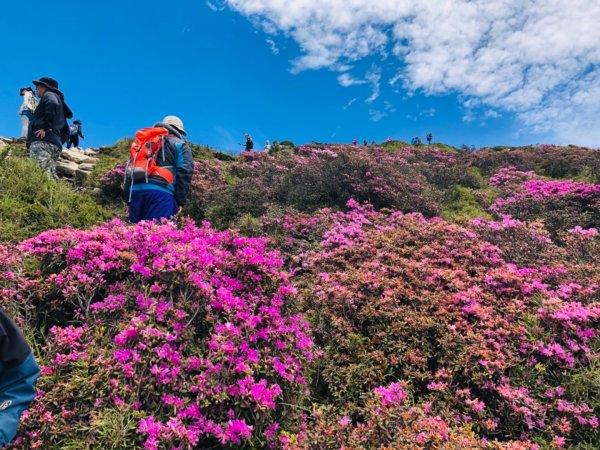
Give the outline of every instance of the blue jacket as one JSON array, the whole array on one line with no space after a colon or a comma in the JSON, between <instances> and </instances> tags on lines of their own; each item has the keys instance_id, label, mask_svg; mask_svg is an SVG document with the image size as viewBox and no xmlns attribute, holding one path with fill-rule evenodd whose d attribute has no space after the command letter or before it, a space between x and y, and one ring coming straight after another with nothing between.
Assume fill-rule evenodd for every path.
<instances>
[{"instance_id":1,"label":"blue jacket","mask_svg":"<svg viewBox=\"0 0 600 450\"><path fill-rule=\"evenodd\" d=\"M190 147L182 138L179 132L170 125L162 123L157 123L154 127L162 127L167 129L169 133L165 140L164 149L164 155L162 150L157 153L156 164L161 167L166 167L174 174L174 182L170 185L164 178L157 176L150 176L147 183L144 181L136 182L131 186L131 180L126 180L124 192L124 196L128 198L130 188L134 191L155 190L163 191L174 195L176 201L179 206L185 205L191 185L194 168L194 164Z\"/></svg>"},{"instance_id":2,"label":"blue jacket","mask_svg":"<svg viewBox=\"0 0 600 450\"><path fill-rule=\"evenodd\" d=\"M0 448L6 446L16 435L21 414L30 404L34 398L36 393L34 386L40 372L31 351L22 334L15 323L0 309Z\"/></svg>"}]
</instances>

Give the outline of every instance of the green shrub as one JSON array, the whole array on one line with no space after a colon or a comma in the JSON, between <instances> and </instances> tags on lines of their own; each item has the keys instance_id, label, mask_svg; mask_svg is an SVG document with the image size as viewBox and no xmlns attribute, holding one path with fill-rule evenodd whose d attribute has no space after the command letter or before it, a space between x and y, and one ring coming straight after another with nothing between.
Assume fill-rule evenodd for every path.
<instances>
[{"instance_id":1,"label":"green shrub","mask_svg":"<svg viewBox=\"0 0 600 450\"><path fill-rule=\"evenodd\" d=\"M227 153L212 149L207 145L203 146L197 144L189 143L192 153L193 157L195 161L215 159L222 161L231 161L235 160L235 156L231 155Z\"/></svg>"},{"instance_id":2,"label":"green shrub","mask_svg":"<svg viewBox=\"0 0 600 450\"><path fill-rule=\"evenodd\" d=\"M68 183L51 181L39 169L36 163L30 159L17 156L9 156L5 153L0 158L0 190L2 194L0 201L0 241L16 241L31 237L45 230L69 226L77 228L85 228L109 219L109 213L94 202L93 198L86 194L74 192Z\"/></svg>"},{"instance_id":3,"label":"green shrub","mask_svg":"<svg viewBox=\"0 0 600 450\"><path fill-rule=\"evenodd\" d=\"M98 149L98 157L99 161L95 166L90 175L86 181L86 187L91 188L101 187L100 176L110 170L115 168L119 164L125 162L129 156L129 149L133 140L132 138L127 138L118 141L114 146L106 147L102 147Z\"/></svg>"},{"instance_id":4,"label":"green shrub","mask_svg":"<svg viewBox=\"0 0 600 450\"><path fill-rule=\"evenodd\" d=\"M447 190L444 196L444 200L442 204L442 217L448 220L452 220L471 219L479 217L491 217L485 210L480 201L476 195L474 190L460 185L455 185Z\"/></svg>"}]
</instances>

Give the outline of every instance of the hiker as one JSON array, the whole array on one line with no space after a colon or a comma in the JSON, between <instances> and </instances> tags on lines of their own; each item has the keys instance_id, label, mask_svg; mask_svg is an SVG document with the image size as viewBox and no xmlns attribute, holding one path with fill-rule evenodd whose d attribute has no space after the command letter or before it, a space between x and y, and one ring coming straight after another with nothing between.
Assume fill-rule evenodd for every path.
<instances>
[{"instance_id":1,"label":"hiker","mask_svg":"<svg viewBox=\"0 0 600 450\"><path fill-rule=\"evenodd\" d=\"M126 169L126 173L124 194L129 205L129 218L132 223L136 223L142 220L159 220L163 218L172 218L178 215L187 201L194 169L194 164L190 147L182 138L187 135L182 120L175 116L167 116L160 122L156 123L154 127L142 129L136 133L136 141L132 144L129 161Z\"/></svg>"},{"instance_id":2,"label":"hiker","mask_svg":"<svg viewBox=\"0 0 600 450\"><path fill-rule=\"evenodd\" d=\"M420 146L422 145L422 141L420 137L416 137L415 140L415 144L416 146Z\"/></svg>"},{"instance_id":3,"label":"hiker","mask_svg":"<svg viewBox=\"0 0 600 450\"><path fill-rule=\"evenodd\" d=\"M433 137L432 133L428 133L426 136L426 138L429 146L431 143L432 137Z\"/></svg>"},{"instance_id":4,"label":"hiker","mask_svg":"<svg viewBox=\"0 0 600 450\"><path fill-rule=\"evenodd\" d=\"M365 138L363 141L363 145L366 146L368 146L368 142Z\"/></svg>"},{"instance_id":5,"label":"hiker","mask_svg":"<svg viewBox=\"0 0 600 450\"><path fill-rule=\"evenodd\" d=\"M21 117L22 123L21 134L20 138L26 138L28 129L29 122L33 115L38 103L36 99L32 89L29 87L21 87L20 90L20 94L23 98L23 102L19 110L19 114Z\"/></svg>"},{"instance_id":6,"label":"hiker","mask_svg":"<svg viewBox=\"0 0 600 450\"><path fill-rule=\"evenodd\" d=\"M26 144L29 149L31 158L37 161L40 167L50 179L57 180L56 167L56 161L60 155L63 143L67 140L69 131L66 119L73 118L73 113L65 102L63 93L58 88L58 82L50 77L42 77L37 81L32 82L36 87L36 93L40 100L38 106L35 110L29 124Z\"/></svg>"},{"instance_id":7,"label":"hiker","mask_svg":"<svg viewBox=\"0 0 600 450\"><path fill-rule=\"evenodd\" d=\"M265 145L263 149L263 151L268 153L271 149L271 145L269 140L266 140Z\"/></svg>"},{"instance_id":8,"label":"hiker","mask_svg":"<svg viewBox=\"0 0 600 450\"><path fill-rule=\"evenodd\" d=\"M0 449L9 444L16 435L19 422L22 413L32 402L36 394L35 383L41 372L23 335L14 322L8 317L4 311L0 309Z\"/></svg>"},{"instance_id":9,"label":"hiker","mask_svg":"<svg viewBox=\"0 0 600 450\"><path fill-rule=\"evenodd\" d=\"M251 134L245 134L246 143L245 144L245 150L248 151L252 151L253 149L253 141L250 135Z\"/></svg>"},{"instance_id":10,"label":"hiker","mask_svg":"<svg viewBox=\"0 0 600 450\"><path fill-rule=\"evenodd\" d=\"M69 126L69 138L67 142L67 148L71 148L71 144L75 148L79 147L79 137L85 140L82 130L82 122L79 120L75 120L72 125Z\"/></svg>"},{"instance_id":11,"label":"hiker","mask_svg":"<svg viewBox=\"0 0 600 450\"><path fill-rule=\"evenodd\" d=\"M352 142L352 145L356 146L357 144L357 140L355 137Z\"/></svg>"}]
</instances>

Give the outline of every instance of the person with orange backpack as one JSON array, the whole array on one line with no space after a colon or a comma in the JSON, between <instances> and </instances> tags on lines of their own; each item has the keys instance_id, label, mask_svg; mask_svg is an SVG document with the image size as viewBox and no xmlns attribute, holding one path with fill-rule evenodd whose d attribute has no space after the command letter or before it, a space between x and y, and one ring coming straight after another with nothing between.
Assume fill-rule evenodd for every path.
<instances>
[{"instance_id":1,"label":"person with orange backpack","mask_svg":"<svg viewBox=\"0 0 600 450\"><path fill-rule=\"evenodd\" d=\"M166 116L162 122L158 122L154 126L140 130L136 134L136 139L132 144L130 150L130 158L126 167L124 193L125 199L129 205L129 219L133 224L143 220L159 220L163 218L171 218L179 214L182 206L186 204L192 178L194 164L190 147L182 138L187 135L184 129L183 122L177 116Z\"/></svg>"}]
</instances>

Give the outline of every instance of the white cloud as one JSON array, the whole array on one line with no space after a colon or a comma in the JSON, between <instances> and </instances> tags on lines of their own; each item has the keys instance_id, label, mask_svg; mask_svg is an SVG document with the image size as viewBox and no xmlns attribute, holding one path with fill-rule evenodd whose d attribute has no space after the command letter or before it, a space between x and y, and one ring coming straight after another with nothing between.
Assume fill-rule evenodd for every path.
<instances>
[{"instance_id":1,"label":"white cloud","mask_svg":"<svg viewBox=\"0 0 600 450\"><path fill-rule=\"evenodd\" d=\"M428 109L421 111L419 115L421 116L430 117L434 117L436 113L436 112L435 108L428 108Z\"/></svg>"},{"instance_id":2,"label":"white cloud","mask_svg":"<svg viewBox=\"0 0 600 450\"><path fill-rule=\"evenodd\" d=\"M341 73L337 78L339 84L344 87L348 87L354 85L365 84L368 82L366 81L353 78L350 74L346 73Z\"/></svg>"},{"instance_id":3,"label":"white cloud","mask_svg":"<svg viewBox=\"0 0 600 450\"><path fill-rule=\"evenodd\" d=\"M339 84L344 87L348 87L354 85L371 84L372 88L372 95L364 101L369 104L374 102L380 95L380 90L381 70L378 66L373 66L370 71L366 72L365 79L359 79L352 77L349 73L344 73L340 74L337 78Z\"/></svg>"},{"instance_id":4,"label":"white cloud","mask_svg":"<svg viewBox=\"0 0 600 450\"><path fill-rule=\"evenodd\" d=\"M387 116L387 113L383 112L384 111L369 109L369 112L370 120L374 122L377 122Z\"/></svg>"},{"instance_id":5,"label":"white cloud","mask_svg":"<svg viewBox=\"0 0 600 450\"><path fill-rule=\"evenodd\" d=\"M223 6L219 7L209 0L207 0L206 3L206 4L210 10L217 12L217 11L221 11L223 10Z\"/></svg>"},{"instance_id":6,"label":"white cloud","mask_svg":"<svg viewBox=\"0 0 600 450\"><path fill-rule=\"evenodd\" d=\"M279 50L274 40L272 39L267 39L266 42L270 45L272 54L277 55L279 52Z\"/></svg>"},{"instance_id":7,"label":"white cloud","mask_svg":"<svg viewBox=\"0 0 600 450\"><path fill-rule=\"evenodd\" d=\"M381 69L378 67L374 66L370 72L366 76L367 81L372 84L372 94L367 100L366 98L366 103L370 104L377 99L380 95L380 91Z\"/></svg>"},{"instance_id":8,"label":"white cloud","mask_svg":"<svg viewBox=\"0 0 600 450\"><path fill-rule=\"evenodd\" d=\"M295 71L324 68L338 70L369 56L387 57L386 66L394 56L397 63L390 73L380 73L376 83L367 79L374 87L371 103L379 96L379 84L382 77L393 86L399 84L410 91L421 91L427 94L459 93L464 99L476 99L484 110L512 112L529 132L551 133L558 139L576 139L578 143L600 146L596 135L589 133L585 139L580 132L589 128L600 129L600 96L587 93L600 91L600 3L596 0L296 0L224 0L231 8L245 15L269 32L279 31L293 38L300 46L303 54L292 63Z\"/></svg>"},{"instance_id":9,"label":"white cloud","mask_svg":"<svg viewBox=\"0 0 600 450\"><path fill-rule=\"evenodd\" d=\"M389 83L391 86L395 86L397 82L403 78L403 74L400 72L398 73L396 73L391 79L390 77Z\"/></svg>"},{"instance_id":10,"label":"white cloud","mask_svg":"<svg viewBox=\"0 0 600 450\"><path fill-rule=\"evenodd\" d=\"M343 108L343 110L347 110L357 99L356 98L352 98Z\"/></svg>"},{"instance_id":11,"label":"white cloud","mask_svg":"<svg viewBox=\"0 0 600 450\"><path fill-rule=\"evenodd\" d=\"M494 110L488 110L484 112L485 119L486 118L497 118L501 117L501 114Z\"/></svg>"},{"instance_id":12,"label":"white cloud","mask_svg":"<svg viewBox=\"0 0 600 450\"><path fill-rule=\"evenodd\" d=\"M471 111L468 111L463 115L462 120L462 121L466 123L470 123L476 120L476 118L475 114Z\"/></svg>"}]
</instances>

